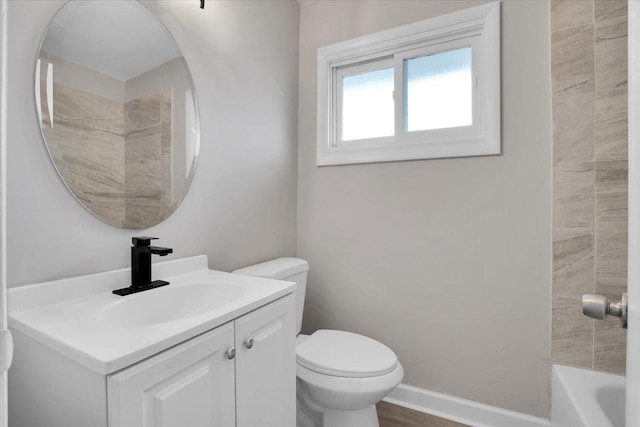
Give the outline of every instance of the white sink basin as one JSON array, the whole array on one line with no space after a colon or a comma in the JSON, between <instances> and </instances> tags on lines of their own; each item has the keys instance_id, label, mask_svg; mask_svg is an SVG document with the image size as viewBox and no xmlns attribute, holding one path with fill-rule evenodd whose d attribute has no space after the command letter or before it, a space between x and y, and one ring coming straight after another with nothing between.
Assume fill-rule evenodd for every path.
<instances>
[{"instance_id":1,"label":"white sink basin","mask_svg":"<svg viewBox=\"0 0 640 427\"><path fill-rule=\"evenodd\" d=\"M243 295L242 289L231 283L204 282L174 286L170 285L160 288L149 290L123 297L118 301L100 311L97 316L98 323L121 327L149 325L170 322L190 318L211 311L237 299Z\"/></svg>"}]
</instances>

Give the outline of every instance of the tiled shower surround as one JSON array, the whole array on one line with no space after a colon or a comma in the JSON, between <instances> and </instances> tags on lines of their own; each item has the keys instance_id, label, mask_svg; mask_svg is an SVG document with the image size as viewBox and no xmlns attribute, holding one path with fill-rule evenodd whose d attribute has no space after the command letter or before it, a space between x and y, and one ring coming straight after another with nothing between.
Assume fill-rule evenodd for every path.
<instances>
[{"instance_id":1,"label":"tiled shower surround","mask_svg":"<svg viewBox=\"0 0 640 427\"><path fill-rule=\"evenodd\" d=\"M93 212L114 225L132 228L144 228L145 224L160 222L175 207L173 202L171 168L172 133L171 114L172 102L171 87L124 103L54 83L54 125L52 129L46 102L43 107L43 129L49 150L65 182L77 197ZM96 156L102 160L99 164L93 160Z\"/></svg>"},{"instance_id":2,"label":"tiled shower surround","mask_svg":"<svg viewBox=\"0 0 640 427\"><path fill-rule=\"evenodd\" d=\"M158 223L174 210L172 192L171 160L172 146L172 103L171 88L137 98L124 104L124 136L125 202L125 212L124 225L130 228L147 228L149 223Z\"/></svg>"},{"instance_id":3,"label":"tiled shower surround","mask_svg":"<svg viewBox=\"0 0 640 427\"><path fill-rule=\"evenodd\" d=\"M612 318L602 321L594 321L582 315L581 298L582 293L602 293L613 299L620 299L627 286L627 0L551 0L551 46L553 125L553 267L552 310L552 362L625 374L626 332L620 326L620 320Z\"/></svg>"},{"instance_id":4,"label":"tiled shower surround","mask_svg":"<svg viewBox=\"0 0 640 427\"><path fill-rule=\"evenodd\" d=\"M57 168L66 184L83 204L113 224L121 225L124 219L125 209L123 196L125 191L124 178L124 117L122 103L114 100L71 88L65 85L53 84L53 91L55 98L53 128L48 102L42 103L42 128L48 148ZM41 96L45 99L46 85L41 83ZM95 162L94 158L100 158L101 162Z\"/></svg>"}]
</instances>

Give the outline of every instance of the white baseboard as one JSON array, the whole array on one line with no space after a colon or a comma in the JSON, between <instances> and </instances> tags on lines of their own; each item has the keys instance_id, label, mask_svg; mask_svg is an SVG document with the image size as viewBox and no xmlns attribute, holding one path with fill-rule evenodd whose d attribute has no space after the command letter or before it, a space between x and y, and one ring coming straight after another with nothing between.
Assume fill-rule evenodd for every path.
<instances>
[{"instance_id":1,"label":"white baseboard","mask_svg":"<svg viewBox=\"0 0 640 427\"><path fill-rule=\"evenodd\" d=\"M403 384L401 384L383 400L386 402L475 427L550 427L550 421L545 419L472 401Z\"/></svg>"}]
</instances>

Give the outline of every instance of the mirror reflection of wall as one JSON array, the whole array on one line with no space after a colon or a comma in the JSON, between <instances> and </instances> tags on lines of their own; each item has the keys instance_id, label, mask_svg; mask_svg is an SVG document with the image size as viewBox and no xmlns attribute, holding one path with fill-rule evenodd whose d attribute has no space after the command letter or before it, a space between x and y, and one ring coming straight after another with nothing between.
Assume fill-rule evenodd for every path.
<instances>
[{"instance_id":1,"label":"mirror reflection of wall","mask_svg":"<svg viewBox=\"0 0 640 427\"><path fill-rule=\"evenodd\" d=\"M170 36L153 15L135 1L100 2L69 2L53 20L45 36L38 59L36 85L38 112L47 146L58 171L68 187L80 202L98 217L113 225L126 228L144 228L157 224L170 215L180 203L189 186L199 149L199 137L197 113L191 80L186 62Z\"/></svg>"}]
</instances>

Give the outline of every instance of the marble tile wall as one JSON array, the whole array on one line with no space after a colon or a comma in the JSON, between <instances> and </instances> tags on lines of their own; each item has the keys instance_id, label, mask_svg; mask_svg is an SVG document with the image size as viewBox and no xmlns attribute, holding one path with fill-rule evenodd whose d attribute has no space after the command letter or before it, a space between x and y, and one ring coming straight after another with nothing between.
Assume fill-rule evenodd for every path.
<instances>
[{"instance_id":1,"label":"marble tile wall","mask_svg":"<svg viewBox=\"0 0 640 427\"><path fill-rule=\"evenodd\" d=\"M122 226L125 212L124 199L125 180L124 145L124 118L122 112L122 103L63 85L54 83L53 127L51 124L49 108L46 102L42 103L43 130L48 148L55 163L66 184L77 198L90 210L104 220L118 226ZM45 87L41 84L41 90L45 92Z\"/></svg>"},{"instance_id":2,"label":"marble tile wall","mask_svg":"<svg viewBox=\"0 0 640 427\"><path fill-rule=\"evenodd\" d=\"M617 300L626 289L627 237L627 0L551 0L551 50L554 142L553 193L553 276L552 299L552 363L557 363L617 373L625 373L626 332L619 326L619 320L592 321L581 314L581 297L583 293L602 293Z\"/></svg>"},{"instance_id":3,"label":"marble tile wall","mask_svg":"<svg viewBox=\"0 0 640 427\"><path fill-rule=\"evenodd\" d=\"M144 228L161 221L166 217L172 204L171 147L172 141L171 108L172 104L171 88L162 91L140 97L124 104L125 150L125 224L126 228Z\"/></svg>"},{"instance_id":4,"label":"marble tile wall","mask_svg":"<svg viewBox=\"0 0 640 427\"><path fill-rule=\"evenodd\" d=\"M159 222L175 209L172 191L172 94L170 88L123 103L60 84L54 84L54 114L52 127L47 102L42 101L42 127L48 149L64 181L76 197L92 212L102 219L114 225L129 228L145 228ZM45 84L41 85L42 99L46 101Z\"/></svg>"}]
</instances>

